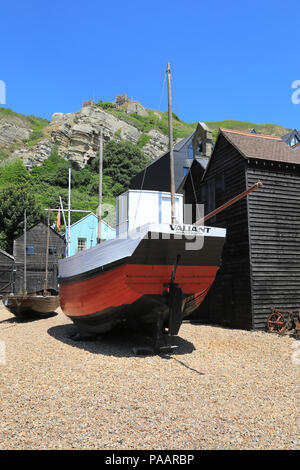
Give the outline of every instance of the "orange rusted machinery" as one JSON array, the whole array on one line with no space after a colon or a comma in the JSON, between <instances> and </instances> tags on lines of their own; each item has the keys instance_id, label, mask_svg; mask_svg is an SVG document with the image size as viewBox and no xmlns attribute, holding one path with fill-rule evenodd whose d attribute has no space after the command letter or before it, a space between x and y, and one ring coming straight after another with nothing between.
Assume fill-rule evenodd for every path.
<instances>
[{"instance_id":1,"label":"orange rusted machinery","mask_svg":"<svg viewBox=\"0 0 300 470\"><path fill-rule=\"evenodd\" d=\"M295 337L300 337L300 309L298 312L298 317L295 322L295 316L294 312L288 310L284 310L275 308L272 308L272 312L268 318L267 323L267 330L270 332L274 332L282 335L286 332L295 329Z\"/></svg>"}]
</instances>

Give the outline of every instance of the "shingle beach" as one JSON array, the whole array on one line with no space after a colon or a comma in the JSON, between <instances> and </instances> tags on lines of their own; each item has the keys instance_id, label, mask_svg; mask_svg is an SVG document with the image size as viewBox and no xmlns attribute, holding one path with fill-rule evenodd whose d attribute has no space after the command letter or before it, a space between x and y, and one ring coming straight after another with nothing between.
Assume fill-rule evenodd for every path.
<instances>
[{"instance_id":1,"label":"shingle beach","mask_svg":"<svg viewBox=\"0 0 300 470\"><path fill-rule=\"evenodd\" d=\"M1 306L0 311L1 380L0 391L1 402L0 449L126 449L133 450L148 449L300 449L300 352L300 342L288 336L281 337L263 332L253 332L184 323L176 340L178 347L175 353L150 356L137 356L133 351L136 339L126 337L119 332L109 334L101 340L73 342L68 336L75 330L73 324L61 313L51 318L21 323Z\"/></svg>"}]
</instances>

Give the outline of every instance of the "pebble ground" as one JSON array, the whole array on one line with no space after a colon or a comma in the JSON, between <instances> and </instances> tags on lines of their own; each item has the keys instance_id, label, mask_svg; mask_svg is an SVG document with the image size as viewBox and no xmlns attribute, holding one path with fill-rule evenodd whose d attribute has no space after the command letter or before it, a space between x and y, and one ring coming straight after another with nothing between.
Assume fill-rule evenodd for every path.
<instances>
[{"instance_id":1,"label":"pebble ground","mask_svg":"<svg viewBox=\"0 0 300 470\"><path fill-rule=\"evenodd\" d=\"M61 312L52 318L20 323L1 306L0 311L0 338L2 347L0 370L1 377L0 390L0 449L103 449L112 450L193 449L300 449L300 362L295 355L297 343L289 336L282 337L261 332L249 332L202 325L183 324L176 342L178 348L175 353L152 356L138 356L132 351L136 341L133 337L127 338L118 333L110 334L101 341L85 342L74 342L67 337L75 330L72 324ZM3 348L5 342L5 363Z\"/></svg>"}]
</instances>

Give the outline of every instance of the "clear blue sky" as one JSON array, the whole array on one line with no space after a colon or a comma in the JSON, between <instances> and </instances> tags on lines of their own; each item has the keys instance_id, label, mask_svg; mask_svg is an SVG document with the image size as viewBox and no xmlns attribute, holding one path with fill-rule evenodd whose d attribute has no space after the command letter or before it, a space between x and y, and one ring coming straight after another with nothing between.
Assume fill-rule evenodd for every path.
<instances>
[{"instance_id":1,"label":"clear blue sky","mask_svg":"<svg viewBox=\"0 0 300 470\"><path fill-rule=\"evenodd\" d=\"M5 81L7 89L6 107L25 114L32 114L50 119L53 112L73 112L80 109L82 101L87 99L114 101L116 94L125 93L152 109L159 107L166 63L170 60L177 106L172 109L186 122L232 119L262 123L275 123L292 128L300 128L300 105L291 104L292 82L300 79L299 41L300 21L300 0L207 0L162 0L138 1L66 0L46 2L36 0L1 2L0 80ZM166 92L160 109L166 111Z\"/></svg>"}]
</instances>

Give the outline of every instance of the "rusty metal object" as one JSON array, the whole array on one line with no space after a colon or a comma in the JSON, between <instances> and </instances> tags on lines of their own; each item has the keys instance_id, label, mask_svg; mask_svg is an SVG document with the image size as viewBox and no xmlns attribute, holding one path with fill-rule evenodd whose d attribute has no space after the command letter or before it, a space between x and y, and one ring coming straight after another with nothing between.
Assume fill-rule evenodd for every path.
<instances>
[{"instance_id":1,"label":"rusty metal object","mask_svg":"<svg viewBox=\"0 0 300 470\"><path fill-rule=\"evenodd\" d=\"M268 318L267 323L267 330L270 332L274 332L282 335L283 334L288 330L289 330L293 329L294 325L294 313L290 311L286 310L277 309L273 308L272 312Z\"/></svg>"}]
</instances>

